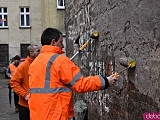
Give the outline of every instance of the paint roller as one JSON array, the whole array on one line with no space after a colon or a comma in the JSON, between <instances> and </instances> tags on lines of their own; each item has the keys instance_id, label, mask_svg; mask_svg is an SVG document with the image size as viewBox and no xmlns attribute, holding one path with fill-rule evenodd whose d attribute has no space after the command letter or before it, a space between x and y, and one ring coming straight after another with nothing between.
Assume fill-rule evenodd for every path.
<instances>
[{"instance_id":1,"label":"paint roller","mask_svg":"<svg viewBox=\"0 0 160 120\"><path fill-rule=\"evenodd\" d=\"M120 72L115 72L114 75L115 79L118 78L120 73L130 68L133 69L131 68L135 68L136 64L136 61L133 59L129 57L123 57L122 59L121 57L119 63L120 61L120 65L125 66L123 67L127 67L126 68L119 71Z\"/></svg>"},{"instance_id":2,"label":"paint roller","mask_svg":"<svg viewBox=\"0 0 160 120\"><path fill-rule=\"evenodd\" d=\"M90 35L90 38L92 38L88 40L83 44L80 48L70 59L71 60L78 54L86 47L91 39L98 39L97 38L99 37L99 33L97 31L93 31ZM81 38L79 37L78 37L75 42L77 43L77 41Z\"/></svg>"}]
</instances>

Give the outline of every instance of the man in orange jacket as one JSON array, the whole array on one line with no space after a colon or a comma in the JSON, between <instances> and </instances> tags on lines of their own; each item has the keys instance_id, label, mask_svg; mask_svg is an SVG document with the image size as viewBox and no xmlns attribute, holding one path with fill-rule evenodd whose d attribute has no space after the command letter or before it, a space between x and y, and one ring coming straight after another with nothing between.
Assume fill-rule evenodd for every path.
<instances>
[{"instance_id":1,"label":"man in orange jacket","mask_svg":"<svg viewBox=\"0 0 160 120\"><path fill-rule=\"evenodd\" d=\"M102 90L112 85L116 82L116 80L113 75L106 77L99 75L84 77L81 72L79 68L67 57L61 54L65 52L61 50L64 48L62 34L59 30L52 28L48 28L42 33L41 40L42 48L41 52L37 58L33 61L29 69L29 78L30 96L29 101L30 115L30 119L33 120L72 120L74 117L74 113L72 99L72 91L75 91L80 93L85 92L96 91L101 89Z\"/></svg>"},{"instance_id":2,"label":"man in orange jacket","mask_svg":"<svg viewBox=\"0 0 160 120\"><path fill-rule=\"evenodd\" d=\"M10 84L12 89L18 94L19 98L19 119L22 120L30 120L30 115L28 106L29 90L29 81L28 70L30 65L33 61L38 55L40 51L39 47L37 46L39 45L29 45L27 48L28 54L27 59L22 63L18 66L12 78L11 79Z\"/></svg>"},{"instance_id":3,"label":"man in orange jacket","mask_svg":"<svg viewBox=\"0 0 160 120\"><path fill-rule=\"evenodd\" d=\"M6 75L9 76L7 77L11 79L15 72L17 68L20 63L20 57L21 56L17 55L13 58L13 61L9 66L6 72ZM14 91L14 98L15 110L16 114L19 110L18 109L18 105L19 97ZM9 98L10 100L11 101L11 94L12 88L11 90L10 84L8 85L9 91ZM10 102L10 104L12 103Z\"/></svg>"}]
</instances>

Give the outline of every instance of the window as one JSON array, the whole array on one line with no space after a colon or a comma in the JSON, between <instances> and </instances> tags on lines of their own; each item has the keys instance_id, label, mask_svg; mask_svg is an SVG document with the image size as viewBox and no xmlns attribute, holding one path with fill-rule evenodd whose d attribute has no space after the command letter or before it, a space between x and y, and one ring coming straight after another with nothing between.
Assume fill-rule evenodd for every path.
<instances>
[{"instance_id":1,"label":"window","mask_svg":"<svg viewBox=\"0 0 160 120\"><path fill-rule=\"evenodd\" d=\"M0 44L0 52L1 50L0 55L0 70L1 72L4 68L2 67L7 67L8 66L9 54L9 45L7 44Z\"/></svg>"},{"instance_id":2,"label":"window","mask_svg":"<svg viewBox=\"0 0 160 120\"><path fill-rule=\"evenodd\" d=\"M0 28L8 28L8 17L7 8L0 8Z\"/></svg>"},{"instance_id":3,"label":"window","mask_svg":"<svg viewBox=\"0 0 160 120\"><path fill-rule=\"evenodd\" d=\"M64 0L57 0L57 9L65 9L65 7Z\"/></svg>"},{"instance_id":4,"label":"window","mask_svg":"<svg viewBox=\"0 0 160 120\"><path fill-rule=\"evenodd\" d=\"M27 7L23 7L25 8L20 8L20 27L30 27L30 9Z\"/></svg>"},{"instance_id":5,"label":"window","mask_svg":"<svg viewBox=\"0 0 160 120\"><path fill-rule=\"evenodd\" d=\"M21 57L24 58L26 58L28 56L27 47L31 44L20 44Z\"/></svg>"}]
</instances>

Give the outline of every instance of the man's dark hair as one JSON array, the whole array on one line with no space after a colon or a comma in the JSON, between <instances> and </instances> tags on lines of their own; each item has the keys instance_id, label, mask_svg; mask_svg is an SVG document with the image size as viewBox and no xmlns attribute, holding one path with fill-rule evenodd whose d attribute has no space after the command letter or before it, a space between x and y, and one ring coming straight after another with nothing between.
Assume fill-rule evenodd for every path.
<instances>
[{"instance_id":1,"label":"man's dark hair","mask_svg":"<svg viewBox=\"0 0 160 120\"><path fill-rule=\"evenodd\" d=\"M19 60L20 62L20 56L18 55L17 54L14 58L14 60Z\"/></svg>"},{"instance_id":2,"label":"man's dark hair","mask_svg":"<svg viewBox=\"0 0 160 120\"><path fill-rule=\"evenodd\" d=\"M54 38L56 42L57 42L61 34L62 36L62 33L58 30L54 28L48 28L44 30L41 36L41 42L42 46L45 45L50 45L51 42Z\"/></svg>"}]
</instances>

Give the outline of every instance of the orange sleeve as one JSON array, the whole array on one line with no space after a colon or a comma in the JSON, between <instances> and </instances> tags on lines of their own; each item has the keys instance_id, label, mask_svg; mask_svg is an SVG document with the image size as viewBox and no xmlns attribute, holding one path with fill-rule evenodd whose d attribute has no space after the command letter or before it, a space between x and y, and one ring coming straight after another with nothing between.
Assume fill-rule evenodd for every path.
<instances>
[{"instance_id":1,"label":"orange sleeve","mask_svg":"<svg viewBox=\"0 0 160 120\"><path fill-rule=\"evenodd\" d=\"M96 91L101 89L105 89L105 82L104 78L100 75L84 77L79 68L68 58L64 56L59 56L64 58L59 59L58 57L56 61L60 61L61 62L60 65L61 63L60 72L59 71L61 80L63 83L64 84L68 87L77 92L83 92ZM59 62L55 63L55 64L59 64L57 63Z\"/></svg>"}]
</instances>

